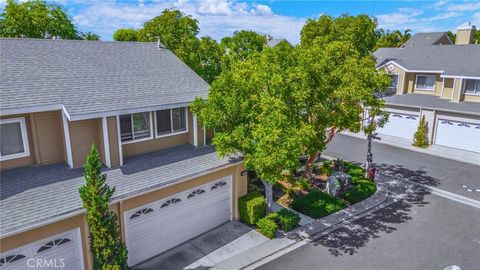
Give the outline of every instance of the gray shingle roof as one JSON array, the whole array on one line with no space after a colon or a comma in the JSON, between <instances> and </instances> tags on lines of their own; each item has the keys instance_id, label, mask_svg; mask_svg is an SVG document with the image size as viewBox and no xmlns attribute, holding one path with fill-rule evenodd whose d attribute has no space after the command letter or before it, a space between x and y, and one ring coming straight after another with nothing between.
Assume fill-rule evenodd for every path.
<instances>
[{"instance_id":1,"label":"gray shingle roof","mask_svg":"<svg viewBox=\"0 0 480 270\"><path fill-rule=\"evenodd\" d=\"M480 103L472 102L463 102L457 103L442 99L436 96L431 95L419 94L406 94L402 95L395 95L388 97L383 98L387 104L396 105L407 105L417 107L428 108L432 108L438 111L444 110L445 111L451 111L472 114L480 115Z\"/></svg>"},{"instance_id":2,"label":"gray shingle roof","mask_svg":"<svg viewBox=\"0 0 480 270\"><path fill-rule=\"evenodd\" d=\"M77 188L84 184L83 169L70 169L64 164L48 164L50 165L33 166L1 171L0 188L0 211L1 215L0 228L0 237L13 234L31 226L68 215L82 210L82 205ZM116 188L113 200L118 200L122 199L211 171L218 168L240 161L240 158L219 158L211 146L196 148L190 145L184 145L125 159L125 165L120 168L106 170L107 182Z\"/></svg>"},{"instance_id":3,"label":"gray shingle roof","mask_svg":"<svg viewBox=\"0 0 480 270\"><path fill-rule=\"evenodd\" d=\"M379 66L392 60L405 68L409 70L438 71L444 71L442 75L453 76L467 76L480 77L480 45L429 45L399 48L381 48L374 52L377 62Z\"/></svg>"},{"instance_id":4,"label":"gray shingle roof","mask_svg":"<svg viewBox=\"0 0 480 270\"><path fill-rule=\"evenodd\" d=\"M430 32L428 33L417 33L401 46L404 47L422 47L431 45L435 44L447 34L444 32Z\"/></svg>"},{"instance_id":5,"label":"gray shingle roof","mask_svg":"<svg viewBox=\"0 0 480 270\"><path fill-rule=\"evenodd\" d=\"M291 45L291 44L288 40L284 39L272 39L274 38L271 39L267 41L267 45L268 47L272 47L272 48L278 45L280 42L285 41L289 44Z\"/></svg>"},{"instance_id":6,"label":"gray shingle roof","mask_svg":"<svg viewBox=\"0 0 480 270\"><path fill-rule=\"evenodd\" d=\"M195 97L206 97L209 85L167 49L158 49L155 43L127 42L107 42L35 39L0 39L0 105L3 110L35 106L59 105L63 104L71 116L86 114L99 113L192 102Z\"/></svg>"}]
</instances>

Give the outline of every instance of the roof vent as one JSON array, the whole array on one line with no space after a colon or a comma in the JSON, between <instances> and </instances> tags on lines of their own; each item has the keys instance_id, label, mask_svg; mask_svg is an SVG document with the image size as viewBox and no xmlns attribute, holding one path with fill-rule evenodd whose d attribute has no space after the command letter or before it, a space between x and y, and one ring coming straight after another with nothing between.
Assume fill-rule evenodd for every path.
<instances>
[{"instance_id":1,"label":"roof vent","mask_svg":"<svg viewBox=\"0 0 480 270\"><path fill-rule=\"evenodd\" d=\"M165 47L163 43L162 44L161 39L158 35L157 37L157 49L164 49Z\"/></svg>"}]
</instances>

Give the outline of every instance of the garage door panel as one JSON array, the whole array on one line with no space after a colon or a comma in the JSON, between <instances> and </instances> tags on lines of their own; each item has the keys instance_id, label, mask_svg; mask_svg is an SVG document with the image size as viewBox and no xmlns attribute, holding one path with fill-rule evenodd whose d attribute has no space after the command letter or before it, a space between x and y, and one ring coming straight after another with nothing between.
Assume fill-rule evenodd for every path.
<instances>
[{"instance_id":1,"label":"garage door panel","mask_svg":"<svg viewBox=\"0 0 480 270\"><path fill-rule=\"evenodd\" d=\"M419 116L411 114L403 114L390 112L389 120L383 128L378 128L378 133L412 140L415 132L418 126L419 120Z\"/></svg>"},{"instance_id":2,"label":"garage door panel","mask_svg":"<svg viewBox=\"0 0 480 270\"><path fill-rule=\"evenodd\" d=\"M231 213L230 204L231 206L231 177L226 177L174 195L147 205L153 209L148 218L140 216L133 220L129 220L131 215L141 210L144 206L128 211L124 214L126 221L126 240L129 253L129 265L134 265L155 255L161 253L217 226L229 220Z\"/></svg>"},{"instance_id":3,"label":"garage door panel","mask_svg":"<svg viewBox=\"0 0 480 270\"><path fill-rule=\"evenodd\" d=\"M437 131L435 143L439 145L480 153L480 125L467 122L455 121L448 120L444 119L439 119L437 123Z\"/></svg>"}]
</instances>

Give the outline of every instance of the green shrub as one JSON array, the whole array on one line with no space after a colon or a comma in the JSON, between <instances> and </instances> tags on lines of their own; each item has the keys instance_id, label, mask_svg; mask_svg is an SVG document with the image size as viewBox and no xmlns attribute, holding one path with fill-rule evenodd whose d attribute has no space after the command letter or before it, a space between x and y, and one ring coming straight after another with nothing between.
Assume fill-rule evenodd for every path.
<instances>
[{"instance_id":1,"label":"green shrub","mask_svg":"<svg viewBox=\"0 0 480 270\"><path fill-rule=\"evenodd\" d=\"M340 199L323 192L319 191L313 191L308 194L304 196L295 198L292 203L292 208L297 211L304 214L316 219L321 218L328 215L338 211L346 207L345 202Z\"/></svg>"},{"instance_id":2,"label":"green shrub","mask_svg":"<svg viewBox=\"0 0 480 270\"><path fill-rule=\"evenodd\" d=\"M418 126L417 130L414 135L413 142L413 146L422 147L420 148L425 148L429 145L428 138L428 126L424 116L423 115Z\"/></svg>"},{"instance_id":3,"label":"green shrub","mask_svg":"<svg viewBox=\"0 0 480 270\"><path fill-rule=\"evenodd\" d=\"M273 213L261 219L256 223L257 229L260 233L271 239L275 237L278 230L278 226L275 220L276 213Z\"/></svg>"},{"instance_id":4,"label":"green shrub","mask_svg":"<svg viewBox=\"0 0 480 270\"><path fill-rule=\"evenodd\" d=\"M296 227L298 223L299 223L301 219L299 215L298 214L293 212L286 209L282 209L276 212L275 211L276 217L276 221L277 223L283 231L289 231Z\"/></svg>"},{"instance_id":5,"label":"green shrub","mask_svg":"<svg viewBox=\"0 0 480 270\"><path fill-rule=\"evenodd\" d=\"M302 190L308 191L311 187L311 185L308 179L301 177L303 178L299 178L295 183L296 186Z\"/></svg>"},{"instance_id":6,"label":"green shrub","mask_svg":"<svg viewBox=\"0 0 480 270\"><path fill-rule=\"evenodd\" d=\"M258 220L265 216L266 204L264 197L260 194L256 192L251 192L239 198L239 212L241 221L248 225L252 225L256 224Z\"/></svg>"},{"instance_id":7,"label":"green shrub","mask_svg":"<svg viewBox=\"0 0 480 270\"><path fill-rule=\"evenodd\" d=\"M367 198L374 194L376 191L376 187L375 183L369 180L364 179L362 180L358 180L354 183L355 185L354 187L346 191L344 195L345 200L346 200L352 204L354 204Z\"/></svg>"},{"instance_id":8,"label":"green shrub","mask_svg":"<svg viewBox=\"0 0 480 270\"><path fill-rule=\"evenodd\" d=\"M321 173L328 176L332 173L333 173L333 170L331 166L330 161L326 160L324 160L321 168L320 169Z\"/></svg>"}]
</instances>

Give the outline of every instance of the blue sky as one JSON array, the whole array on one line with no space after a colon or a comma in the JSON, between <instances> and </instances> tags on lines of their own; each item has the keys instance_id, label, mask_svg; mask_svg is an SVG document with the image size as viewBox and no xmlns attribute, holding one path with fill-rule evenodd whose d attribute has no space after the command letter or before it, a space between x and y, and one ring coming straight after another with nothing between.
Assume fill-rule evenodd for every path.
<instances>
[{"instance_id":1,"label":"blue sky","mask_svg":"<svg viewBox=\"0 0 480 270\"><path fill-rule=\"evenodd\" d=\"M425 1L390 1L386 0L368 1L321 1L287 1L273 0L269 1L213 0L194 1L190 0L155 0L151 1L143 0L58 0L57 3L61 4L66 8L80 31L89 31L99 34L103 40L112 40L112 35L115 29L126 27L139 28L146 21L160 14L164 8L176 8L198 19L200 26L200 36L207 35L218 39L239 29L254 30L261 33L268 33L277 38L286 38L296 44L299 40L299 32L307 18L316 18L322 14L337 16L343 13L355 14L368 14L377 18L380 27L388 29L397 29L401 30L410 29L414 32L431 31L453 31L460 25L467 22L471 22L480 28L480 1L451 1L447 0ZM5 0L0 0L0 5L4 5Z\"/></svg>"}]
</instances>

